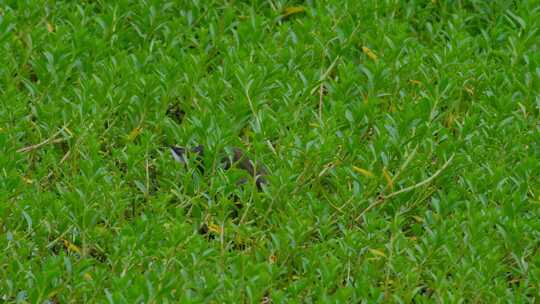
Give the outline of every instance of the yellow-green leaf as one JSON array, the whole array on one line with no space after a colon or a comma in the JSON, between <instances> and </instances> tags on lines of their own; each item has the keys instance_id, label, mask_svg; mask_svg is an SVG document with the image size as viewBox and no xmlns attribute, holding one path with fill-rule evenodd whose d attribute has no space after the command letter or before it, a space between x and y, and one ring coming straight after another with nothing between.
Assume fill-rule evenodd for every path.
<instances>
[{"instance_id":1,"label":"yellow-green leaf","mask_svg":"<svg viewBox=\"0 0 540 304\"><path fill-rule=\"evenodd\" d=\"M129 133L128 138L127 136L128 141L132 141L136 139L140 134L142 130L142 127L136 127Z\"/></svg>"},{"instance_id":2,"label":"yellow-green leaf","mask_svg":"<svg viewBox=\"0 0 540 304\"><path fill-rule=\"evenodd\" d=\"M378 57L377 56L372 50L365 46L361 46L363 47L361 48L364 54L365 54L371 59L375 61L377 61Z\"/></svg>"},{"instance_id":3,"label":"yellow-green leaf","mask_svg":"<svg viewBox=\"0 0 540 304\"><path fill-rule=\"evenodd\" d=\"M416 220L418 223L419 221L419 223L424 221L424 219L422 217L418 216L412 216L412 218Z\"/></svg>"},{"instance_id":4,"label":"yellow-green leaf","mask_svg":"<svg viewBox=\"0 0 540 304\"><path fill-rule=\"evenodd\" d=\"M47 23L47 31L50 33L54 32L54 28L52 24L48 22Z\"/></svg>"},{"instance_id":5,"label":"yellow-green leaf","mask_svg":"<svg viewBox=\"0 0 540 304\"><path fill-rule=\"evenodd\" d=\"M222 231L221 227L215 224L211 224L209 225L208 226L208 230L211 232L218 233L216 234L221 234L222 232Z\"/></svg>"},{"instance_id":6,"label":"yellow-green leaf","mask_svg":"<svg viewBox=\"0 0 540 304\"><path fill-rule=\"evenodd\" d=\"M386 258L386 257L385 253L381 250L377 249L371 249L370 247L369 251L374 255L379 256Z\"/></svg>"},{"instance_id":7,"label":"yellow-green leaf","mask_svg":"<svg viewBox=\"0 0 540 304\"><path fill-rule=\"evenodd\" d=\"M79 254L81 253L81 249L79 247L65 239L63 239L63 242L66 249L70 252L74 252Z\"/></svg>"},{"instance_id":8,"label":"yellow-green leaf","mask_svg":"<svg viewBox=\"0 0 540 304\"><path fill-rule=\"evenodd\" d=\"M92 280L93 279L91 275L88 273L84 273L83 276L84 279L88 281Z\"/></svg>"},{"instance_id":9,"label":"yellow-green leaf","mask_svg":"<svg viewBox=\"0 0 540 304\"><path fill-rule=\"evenodd\" d=\"M30 178L23 176L21 176L22 180L27 184L30 184L35 183L33 182L35 181Z\"/></svg>"},{"instance_id":10,"label":"yellow-green leaf","mask_svg":"<svg viewBox=\"0 0 540 304\"><path fill-rule=\"evenodd\" d=\"M355 166L353 166L353 170L365 176L370 178L374 177L374 175L371 171Z\"/></svg>"},{"instance_id":11,"label":"yellow-green leaf","mask_svg":"<svg viewBox=\"0 0 540 304\"><path fill-rule=\"evenodd\" d=\"M387 167L384 167L382 172L385 179L387 183L389 189L393 189L394 183L393 185L393 180L386 168Z\"/></svg>"},{"instance_id":12,"label":"yellow-green leaf","mask_svg":"<svg viewBox=\"0 0 540 304\"><path fill-rule=\"evenodd\" d=\"M292 7L287 7L283 10L282 15L283 19L284 18L297 14L303 13L305 12L305 8L300 6L294 6Z\"/></svg>"}]
</instances>

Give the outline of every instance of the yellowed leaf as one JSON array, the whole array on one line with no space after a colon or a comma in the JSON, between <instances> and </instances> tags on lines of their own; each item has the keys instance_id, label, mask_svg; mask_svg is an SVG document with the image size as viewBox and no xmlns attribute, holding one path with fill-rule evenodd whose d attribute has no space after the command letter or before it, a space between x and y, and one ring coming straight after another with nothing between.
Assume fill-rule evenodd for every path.
<instances>
[{"instance_id":1,"label":"yellowed leaf","mask_svg":"<svg viewBox=\"0 0 540 304\"><path fill-rule=\"evenodd\" d=\"M273 254L274 255L270 255L269 260L269 261L271 264L275 264L277 261L277 256Z\"/></svg>"},{"instance_id":2,"label":"yellowed leaf","mask_svg":"<svg viewBox=\"0 0 540 304\"><path fill-rule=\"evenodd\" d=\"M27 184L31 184L35 181L31 179L23 176L21 177L23 181Z\"/></svg>"},{"instance_id":3,"label":"yellowed leaf","mask_svg":"<svg viewBox=\"0 0 540 304\"><path fill-rule=\"evenodd\" d=\"M374 255L386 258L386 254L381 250L377 249L371 249L370 247L369 251Z\"/></svg>"},{"instance_id":4,"label":"yellowed leaf","mask_svg":"<svg viewBox=\"0 0 540 304\"><path fill-rule=\"evenodd\" d=\"M413 218L414 219L418 222L423 222L424 220L422 217L418 216L412 216Z\"/></svg>"},{"instance_id":5,"label":"yellowed leaf","mask_svg":"<svg viewBox=\"0 0 540 304\"><path fill-rule=\"evenodd\" d=\"M353 166L353 170L365 176L370 178L374 177L374 175L371 171L355 166Z\"/></svg>"},{"instance_id":6,"label":"yellowed leaf","mask_svg":"<svg viewBox=\"0 0 540 304\"><path fill-rule=\"evenodd\" d=\"M54 28L52 24L48 22L47 23L47 31L50 33L54 32Z\"/></svg>"},{"instance_id":7,"label":"yellowed leaf","mask_svg":"<svg viewBox=\"0 0 540 304\"><path fill-rule=\"evenodd\" d=\"M79 254L81 253L81 249L79 247L65 239L62 240L66 249L70 252L74 252Z\"/></svg>"},{"instance_id":8,"label":"yellowed leaf","mask_svg":"<svg viewBox=\"0 0 540 304\"><path fill-rule=\"evenodd\" d=\"M454 121L454 114L450 113L445 119L445 126L447 127L451 127L453 125Z\"/></svg>"},{"instance_id":9,"label":"yellowed leaf","mask_svg":"<svg viewBox=\"0 0 540 304\"><path fill-rule=\"evenodd\" d=\"M473 96L475 92L474 87L466 85L465 84L464 89L470 96Z\"/></svg>"},{"instance_id":10,"label":"yellowed leaf","mask_svg":"<svg viewBox=\"0 0 540 304\"><path fill-rule=\"evenodd\" d=\"M142 131L142 127L136 127L130 132L127 139L129 140L127 141L132 141L136 139L140 134Z\"/></svg>"},{"instance_id":11,"label":"yellowed leaf","mask_svg":"<svg viewBox=\"0 0 540 304\"><path fill-rule=\"evenodd\" d=\"M68 136L73 136L73 132L66 126L63 127L65 131L70 135Z\"/></svg>"},{"instance_id":12,"label":"yellowed leaf","mask_svg":"<svg viewBox=\"0 0 540 304\"><path fill-rule=\"evenodd\" d=\"M387 167L383 167L383 168L382 172L385 179L387 183L389 189L393 189L394 183L393 185L393 180L386 168Z\"/></svg>"},{"instance_id":13,"label":"yellowed leaf","mask_svg":"<svg viewBox=\"0 0 540 304\"><path fill-rule=\"evenodd\" d=\"M422 85L423 83L421 81L413 79L410 79L409 82L415 85Z\"/></svg>"},{"instance_id":14,"label":"yellowed leaf","mask_svg":"<svg viewBox=\"0 0 540 304\"><path fill-rule=\"evenodd\" d=\"M84 273L83 276L84 279L88 281L93 280L92 276L88 273Z\"/></svg>"},{"instance_id":15,"label":"yellowed leaf","mask_svg":"<svg viewBox=\"0 0 540 304\"><path fill-rule=\"evenodd\" d=\"M370 49L368 47L364 46L361 47L363 48L361 48L364 54L365 54L371 59L375 61L379 60L378 59L377 55Z\"/></svg>"},{"instance_id":16,"label":"yellowed leaf","mask_svg":"<svg viewBox=\"0 0 540 304\"><path fill-rule=\"evenodd\" d=\"M297 14L304 13L305 12L305 8L300 6L294 6L290 7L287 7L283 10L282 15L283 18L289 17L289 16Z\"/></svg>"},{"instance_id":17,"label":"yellowed leaf","mask_svg":"<svg viewBox=\"0 0 540 304\"><path fill-rule=\"evenodd\" d=\"M47 298L51 299L56 297L58 295L59 291L59 289L56 289L48 293ZM25 303L24 301L23 303Z\"/></svg>"},{"instance_id":18,"label":"yellowed leaf","mask_svg":"<svg viewBox=\"0 0 540 304\"><path fill-rule=\"evenodd\" d=\"M208 226L208 230L211 232L217 233L218 234L222 234L222 230L221 227L215 224L211 224Z\"/></svg>"}]
</instances>

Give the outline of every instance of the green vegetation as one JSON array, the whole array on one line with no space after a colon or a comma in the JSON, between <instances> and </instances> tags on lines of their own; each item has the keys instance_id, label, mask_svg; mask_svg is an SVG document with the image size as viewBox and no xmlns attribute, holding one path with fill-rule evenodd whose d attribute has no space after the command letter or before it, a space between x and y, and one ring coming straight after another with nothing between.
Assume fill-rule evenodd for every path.
<instances>
[{"instance_id":1,"label":"green vegetation","mask_svg":"<svg viewBox=\"0 0 540 304\"><path fill-rule=\"evenodd\" d=\"M0 301L26 303L186 303L195 302L234 303L357 302L445 303L538 302L540 284L540 1L422 0L236 1L232 0L134 1L22 1L0 1L0 249ZM269 169L269 185L260 193L252 182L237 188L241 170L219 170L220 152L236 145ZM168 145L205 145L204 174L173 161Z\"/></svg>"}]
</instances>

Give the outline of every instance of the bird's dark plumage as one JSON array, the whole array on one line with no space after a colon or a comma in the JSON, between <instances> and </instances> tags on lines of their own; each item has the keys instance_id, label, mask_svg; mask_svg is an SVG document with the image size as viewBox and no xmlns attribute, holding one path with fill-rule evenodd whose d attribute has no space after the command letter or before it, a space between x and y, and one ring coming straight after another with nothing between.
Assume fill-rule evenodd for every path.
<instances>
[{"instance_id":1,"label":"bird's dark plumage","mask_svg":"<svg viewBox=\"0 0 540 304\"><path fill-rule=\"evenodd\" d=\"M227 170L233 167L241 169L245 171L254 178L256 186L260 190L262 189L262 185L267 183L266 177L268 173L266 167L260 163L256 163L247 157L244 151L238 148L234 147L223 156L221 160L221 165L224 170ZM204 154L204 148L201 144L193 148L189 148L177 146L170 146L171 153L175 160L183 164L187 164L189 160L196 163L198 168L201 172L204 172L204 166L203 162ZM238 184L240 185L246 183L248 179L241 179Z\"/></svg>"},{"instance_id":2,"label":"bird's dark plumage","mask_svg":"<svg viewBox=\"0 0 540 304\"><path fill-rule=\"evenodd\" d=\"M235 166L246 171L255 179L255 183L258 189L261 190L263 184L266 184L266 180L267 170L264 165L259 163L255 163L250 159L246 155L241 149L237 148L233 148L231 153L225 155L222 159L222 165L225 170ZM243 179L238 183L243 184L247 182L247 180Z\"/></svg>"},{"instance_id":3,"label":"bird's dark plumage","mask_svg":"<svg viewBox=\"0 0 540 304\"><path fill-rule=\"evenodd\" d=\"M203 161L204 155L204 148L201 144L193 148L189 149L183 147L175 146L171 146L170 149L172 155L175 160L183 164L187 164L189 160L194 161L196 164L198 169L202 172L204 172L204 165Z\"/></svg>"}]
</instances>

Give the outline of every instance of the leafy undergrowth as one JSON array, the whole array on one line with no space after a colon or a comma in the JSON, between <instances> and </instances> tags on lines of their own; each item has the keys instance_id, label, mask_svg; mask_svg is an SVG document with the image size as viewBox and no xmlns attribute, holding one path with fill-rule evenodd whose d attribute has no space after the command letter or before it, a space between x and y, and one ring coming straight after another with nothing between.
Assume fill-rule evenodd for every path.
<instances>
[{"instance_id":1,"label":"leafy undergrowth","mask_svg":"<svg viewBox=\"0 0 540 304\"><path fill-rule=\"evenodd\" d=\"M215 302L246 303L329 302L490 302L505 299L509 302L537 302L540 280L540 1L427 0L215 1L26 1L0 1L0 249L0 299L5 302L50 303L112 302L117 303ZM219 169L218 163L224 147L238 146L269 169L268 186L260 193L252 183L236 186L243 172ZM167 148L171 145L196 146L205 145L204 172L176 163Z\"/></svg>"}]
</instances>

